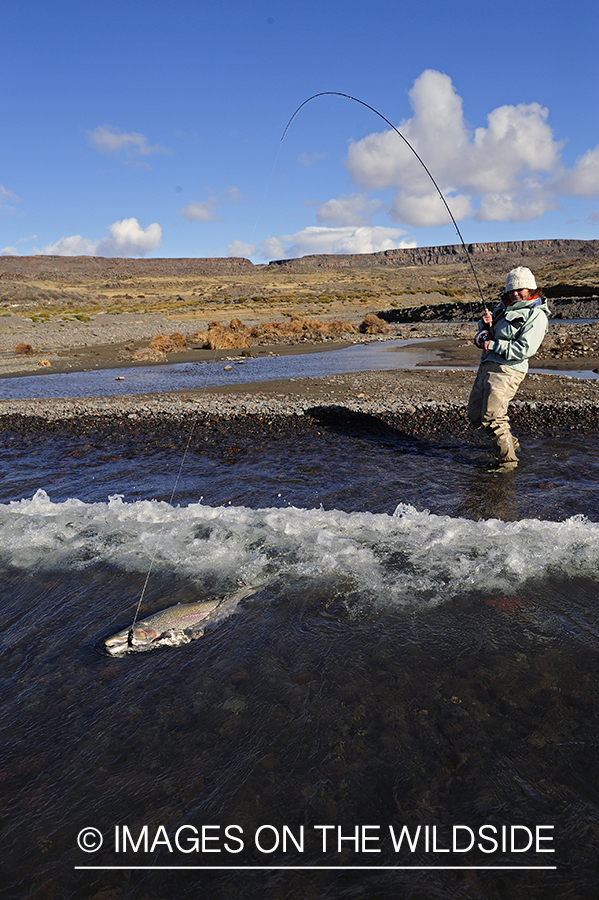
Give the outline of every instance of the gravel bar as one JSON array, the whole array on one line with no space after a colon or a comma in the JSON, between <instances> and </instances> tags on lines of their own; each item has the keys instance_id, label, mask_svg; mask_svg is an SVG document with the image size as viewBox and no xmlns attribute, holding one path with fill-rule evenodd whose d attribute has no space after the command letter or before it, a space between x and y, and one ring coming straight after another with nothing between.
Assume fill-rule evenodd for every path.
<instances>
[{"instance_id":1,"label":"gravel bar","mask_svg":"<svg viewBox=\"0 0 599 900\"><path fill-rule=\"evenodd\" d=\"M0 430L16 432L66 431L84 433L94 430L143 430L171 433L177 431L188 433L197 427L210 430L248 432L290 429L309 430L319 423L343 419L368 427L383 423L413 435L472 434L466 421L466 404L474 376L472 371L450 369L441 371L407 370L367 372L190 391L117 397L28 400L5 400L0 405ZM510 418L517 431L562 433L599 431L599 382L578 380L569 376L529 374L510 408Z\"/></svg>"}]
</instances>

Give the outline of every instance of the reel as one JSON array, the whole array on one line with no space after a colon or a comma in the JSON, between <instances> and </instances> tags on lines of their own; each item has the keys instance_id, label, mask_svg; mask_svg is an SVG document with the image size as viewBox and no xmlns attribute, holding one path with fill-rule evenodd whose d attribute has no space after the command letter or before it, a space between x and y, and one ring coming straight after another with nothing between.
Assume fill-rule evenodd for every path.
<instances>
[{"instance_id":1,"label":"reel","mask_svg":"<svg viewBox=\"0 0 599 900\"><path fill-rule=\"evenodd\" d=\"M492 336L490 331L486 329L482 329L475 337L474 340L475 345L480 349L484 349L484 343L492 340Z\"/></svg>"}]
</instances>

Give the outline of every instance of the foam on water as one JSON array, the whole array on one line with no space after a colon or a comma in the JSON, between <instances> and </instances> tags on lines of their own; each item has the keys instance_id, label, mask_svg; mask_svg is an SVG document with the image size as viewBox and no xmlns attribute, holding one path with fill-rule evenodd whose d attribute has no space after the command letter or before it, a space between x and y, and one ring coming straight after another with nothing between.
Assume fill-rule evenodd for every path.
<instances>
[{"instance_id":1,"label":"foam on water","mask_svg":"<svg viewBox=\"0 0 599 900\"><path fill-rule=\"evenodd\" d=\"M109 565L128 572L146 572L151 564L156 571L202 584L230 585L238 579L265 586L279 579L331 579L343 587L344 595L355 593L376 603L434 605L469 591L516 592L531 580L549 576L597 576L599 565L599 525L577 515L559 523L530 519L507 523L497 519L476 522L458 517L434 515L401 503L392 515L290 507L257 509L240 506L205 506L200 501L179 507L157 501L124 502L122 495L111 496L107 502L86 503L76 498L54 503L41 488L33 497L0 505L0 562L9 567L30 571L83 570L92 565Z\"/></svg>"},{"instance_id":2,"label":"foam on water","mask_svg":"<svg viewBox=\"0 0 599 900\"><path fill-rule=\"evenodd\" d=\"M248 438L227 434L193 445L173 504L168 502L182 451L140 435L8 435L0 451L0 569L3 579L0 676L6 688L0 705L2 801L0 876L7 896L19 900L48 894L71 898L118 894L125 900L156 896L195 900L199 890L216 900L239 896L260 900L293 895L292 882L265 879L263 873L160 873L160 865L200 863L203 857L165 852L113 855L108 843L117 823L160 823L173 835L180 826L239 822L248 836L263 824L337 823L351 836L355 823L410 824L555 824L556 872L480 872L466 884L462 872L343 872L298 873L301 895L357 897L367 880L370 896L413 895L483 899L502 895L517 900L588 896L596 868L589 828L599 820L595 686L599 683L599 528L598 511L599 458L595 436L528 437L521 467L509 477L487 475L484 448L370 432L366 427L328 432L320 425L315 433ZM239 578L258 590L235 611L225 603L202 639L183 647L113 659L102 652L106 637L129 626L154 555L142 616L181 602L222 596L235 590ZM336 844L326 855L307 845L305 854L269 856L271 865L339 866ZM388 845L374 861L383 866L447 862L424 851L399 856ZM546 864L532 853L469 856L469 865ZM105 846L93 859L77 849L78 829L91 824L105 836ZM135 873L75 871L88 864L151 863L152 871ZM244 854L223 860L236 865L261 863L249 841ZM350 852L348 863L364 865L364 854Z\"/></svg>"}]
</instances>

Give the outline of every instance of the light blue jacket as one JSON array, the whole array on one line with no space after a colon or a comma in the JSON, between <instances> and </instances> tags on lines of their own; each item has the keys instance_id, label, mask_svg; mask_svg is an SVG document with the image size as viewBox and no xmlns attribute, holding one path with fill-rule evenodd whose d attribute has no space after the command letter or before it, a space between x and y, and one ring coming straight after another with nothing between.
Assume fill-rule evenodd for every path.
<instances>
[{"instance_id":1,"label":"light blue jacket","mask_svg":"<svg viewBox=\"0 0 599 900\"><path fill-rule=\"evenodd\" d=\"M528 361L537 351L548 330L548 319L550 312L545 301L537 297L528 301L516 301L505 307L503 300L493 311L492 339L489 343L487 352L483 352L480 362L492 361L509 366L516 371L528 372ZM478 324L479 330L490 328L481 319Z\"/></svg>"}]
</instances>

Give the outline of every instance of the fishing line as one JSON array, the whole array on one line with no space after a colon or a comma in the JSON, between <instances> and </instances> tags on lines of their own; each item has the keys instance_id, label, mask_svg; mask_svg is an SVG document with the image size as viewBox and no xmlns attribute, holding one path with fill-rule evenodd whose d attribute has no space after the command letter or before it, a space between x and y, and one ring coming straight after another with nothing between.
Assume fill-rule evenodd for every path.
<instances>
[{"instance_id":1,"label":"fishing line","mask_svg":"<svg viewBox=\"0 0 599 900\"><path fill-rule=\"evenodd\" d=\"M324 91L313 95L301 103L294 112L286 125L280 140L279 145L253 229L250 240L252 242L278 160L282 144L293 121L303 107L316 98L323 96L337 96L345 98L357 103L373 112L387 124L401 139L413 154L426 172L435 188L453 224L473 274L483 306L487 307L472 259L456 220L444 195L431 172L414 147L392 122L375 108L367 103L346 93L334 91ZM151 575L165 525L163 524L158 536L147 573L137 605L130 631L130 635L135 626ZM189 434L168 505L172 505L178 485L186 460L195 428L195 419ZM213 361L215 361L218 346L216 346ZM205 383L204 390L207 385L208 374Z\"/></svg>"},{"instance_id":2,"label":"fishing line","mask_svg":"<svg viewBox=\"0 0 599 900\"><path fill-rule=\"evenodd\" d=\"M137 621L141 605L143 601L153 568L155 560L160 544L165 525L164 522L158 535L153 553L151 557L150 563L138 602L130 629L130 635L132 633ZM189 434L169 501L169 505L172 506L173 501L188 453L195 428L196 420L194 419L191 430Z\"/></svg>"},{"instance_id":3,"label":"fishing line","mask_svg":"<svg viewBox=\"0 0 599 900\"><path fill-rule=\"evenodd\" d=\"M372 106L365 102L348 94L335 91L324 91L313 95L305 100L295 111L287 123L281 138L282 143L292 122L303 107L316 98L323 96L339 96L353 101L372 111L388 125L401 139L411 151L422 166L436 189L454 226L470 266L484 307L487 307L472 259L455 218L446 199L432 174L416 150L403 134L385 116Z\"/></svg>"},{"instance_id":4,"label":"fishing line","mask_svg":"<svg viewBox=\"0 0 599 900\"><path fill-rule=\"evenodd\" d=\"M138 618L140 609L145 596L165 527L164 522L157 537L148 569L136 607L132 623L129 630L130 640ZM172 506L173 502L190 447L196 424L196 419L194 419L185 447L169 500L169 505ZM252 243L275 169L280 152L282 142L280 142L268 180L264 194L250 238L250 244ZM219 349L217 337L212 363L214 363ZM206 378L200 394L206 390L209 375L206 370ZM244 258L241 270L242 275L245 267L246 259Z\"/></svg>"}]
</instances>

